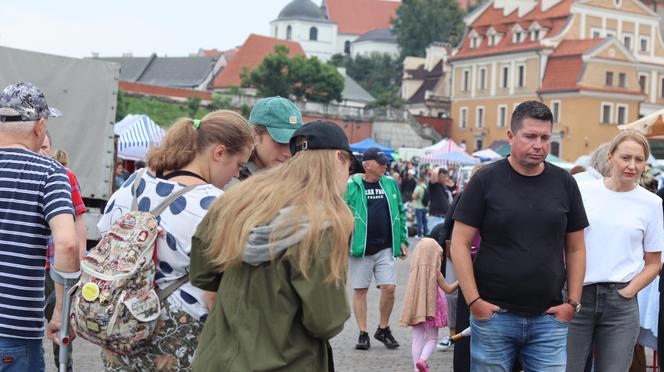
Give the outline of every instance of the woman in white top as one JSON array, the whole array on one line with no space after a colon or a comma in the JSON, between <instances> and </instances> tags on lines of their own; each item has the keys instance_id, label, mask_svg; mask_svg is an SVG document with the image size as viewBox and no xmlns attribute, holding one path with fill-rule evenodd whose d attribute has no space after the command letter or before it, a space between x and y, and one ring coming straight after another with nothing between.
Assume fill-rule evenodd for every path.
<instances>
[{"instance_id":1,"label":"woman in white top","mask_svg":"<svg viewBox=\"0 0 664 372\"><path fill-rule=\"evenodd\" d=\"M149 211L173 193L187 186L198 185L174 201L158 218L160 226L164 231L157 241L157 268L155 281L160 289L164 289L181 278L188 275L190 262L191 237L212 204L222 193L222 189L234 176L238 178L240 169L248 160L254 143L252 128L242 116L232 111L223 110L210 113L200 120L181 119L171 126L160 146L149 153L147 161L148 169L141 179L136 180L137 171L111 197L98 227L103 236L117 219L130 210L133 198L133 183L139 182L137 190L138 210ZM129 356L115 354L107 350L102 353L104 365L107 371L189 370L208 311L204 299L204 292L187 282L177 289L162 302L162 311L157 330L149 344L137 354Z\"/></svg>"},{"instance_id":2,"label":"woman in white top","mask_svg":"<svg viewBox=\"0 0 664 372\"><path fill-rule=\"evenodd\" d=\"M644 170L649 153L649 146L645 137L636 131L621 131L614 138L609 147L608 161L611 168L611 176L598 180L578 183L590 225L585 231L586 257L586 271L580 309L571 322L568 333L568 351L567 371L583 371L587 356L594 351L595 371L622 372L629 370L639 331L639 315L636 294L657 276L661 266L661 252L664 247L664 225L661 198L638 185L638 181Z\"/></svg>"}]
</instances>

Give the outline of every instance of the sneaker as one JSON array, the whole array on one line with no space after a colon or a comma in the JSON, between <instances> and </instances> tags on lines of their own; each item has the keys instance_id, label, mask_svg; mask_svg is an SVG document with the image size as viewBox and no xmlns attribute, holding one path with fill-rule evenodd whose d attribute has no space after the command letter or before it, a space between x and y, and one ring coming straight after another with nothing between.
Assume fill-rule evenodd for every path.
<instances>
[{"instance_id":1,"label":"sneaker","mask_svg":"<svg viewBox=\"0 0 664 372\"><path fill-rule=\"evenodd\" d=\"M378 327L374 336L375 339L381 342L389 349L395 349L399 347L399 344L394 338L389 327L389 326L383 329Z\"/></svg>"},{"instance_id":2,"label":"sneaker","mask_svg":"<svg viewBox=\"0 0 664 372\"><path fill-rule=\"evenodd\" d=\"M452 343L449 337L446 336L437 343L436 348L439 351L445 351L449 350L452 346Z\"/></svg>"},{"instance_id":3,"label":"sneaker","mask_svg":"<svg viewBox=\"0 0 664 372\"><path fill-rule=\"evenodd\" d=\"M360 334L358 338L358 342L355 347L356 350L368 350L370 347L370 340L369 336L367 332L360 332Z\"/></svg>"},{"instance_id":4,"label":"sneaker","mask_svg":"<svg viewBox=\"0 0 664 372\"><path fill-rule=\"evenodd\" d=\"M429 372L430 370L428 365L425 361L421 360L418 360L415 366L417 367L418 372Z\"/></svg>"}]
</instances>

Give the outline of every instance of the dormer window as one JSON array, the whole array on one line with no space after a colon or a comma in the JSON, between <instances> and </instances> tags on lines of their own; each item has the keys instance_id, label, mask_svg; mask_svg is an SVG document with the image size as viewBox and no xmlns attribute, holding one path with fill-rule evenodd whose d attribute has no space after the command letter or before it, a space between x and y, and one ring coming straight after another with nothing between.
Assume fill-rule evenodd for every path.
<instances>
[{"instance_id":1,"label":"dormer window","mask_svg":"<svg viewBox=\"0 0 664 372\"><path fill-rule=\"evenodd\" d=\"M493 27L490 27L487 32L487 39L488 39L487 43L489 47L495 46L500 42L502 34L498 33Z\"/></svg>"},{"instance_id":2,"label":"dormer window","mask_svg":"<svg viewBox=\"0 0 664 372\"><path fill-rule=\"evenodd\" d=\"M519 24L515 24L513 28L512 29L512 42L515 43L520 43L524 41L524 30Z\"/></svg>"},{"instance_id":3,"label":"dormer window","mask_svg":"<svg viewBox=\"0 0 664 372\"><path fill-rule=\"evenodd\" d=\"M536 30L531 31L531 40L535 41L539 40L540 36L540 30L536 29Z\"/></svg>"},{"instance_id":4,"label":"dormer window","mask_svg":"<svg viewBox=\"0 0 664 372\"><path fill-rule=\"evenodd\" d=\"M520 32L515 32L513 35L513 43L521 43L523 39L523 33L519 31Z\"/></svg>"},{"instance_id":5,"label":"dormer window","mask_svg":"<svg viewBox=\"0 0 664 372\"><path fill-rule=\"evenodd\" d=\"M480 44L481 40L480 38L476 36L471 38L471 48L478 48Z\"/></svg>"},{"instance_id":6,"label":"dormer window","mask_svg":"<svg viewBox=\"0 0 664 372\"><path fill-rule=\"evenodd\" d=\"M495 46L496 44L496 35L490 35L489 38L489 46Z\"/></svg>"}]
</instances>

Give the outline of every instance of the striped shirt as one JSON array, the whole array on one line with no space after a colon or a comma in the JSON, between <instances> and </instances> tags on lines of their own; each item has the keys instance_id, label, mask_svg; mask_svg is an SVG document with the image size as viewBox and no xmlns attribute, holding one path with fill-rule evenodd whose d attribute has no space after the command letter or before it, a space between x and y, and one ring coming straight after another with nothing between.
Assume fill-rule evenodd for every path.
<instances>
[{"instance_id":1,"label":"striped shirt","mask_svg":"<svg viewBox=\"0 0 664 372\"><path fill-rule=\"evenodd\" d=\"M64 168L54 160L23 149L7 148L0 148L0 336L16 338L38 339L43 337L44 325L44 263L47 251L47 242L50 232L48 222L51 218L64 213L73 214L69 181Z\"/></svg>"}]
</instances>

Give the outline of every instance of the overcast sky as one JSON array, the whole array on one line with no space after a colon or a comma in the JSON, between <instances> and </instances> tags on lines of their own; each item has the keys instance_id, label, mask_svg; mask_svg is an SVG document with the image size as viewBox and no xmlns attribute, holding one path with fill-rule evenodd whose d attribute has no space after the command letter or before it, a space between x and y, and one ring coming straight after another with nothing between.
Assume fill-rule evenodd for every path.
<instances>
[{"instance_id":1,"label":"overcast sky","mask_svg":"<svg viewBox=\"0 0 664 372\"><path fill-rule=\"evenodd\" d=\"M113 0L109 1L87 0L0 0L2 4L0 11L0 46L4 46L74 57L88 57L95 51L101 56L119 56L130 51L135 56L147 56L154 52L161 56L184 56L197 52L199 48L224 50L241 45L251 32L269 36L269 23L290 0L191 0L181 1L161 0ZM314 0L315 4L320 4L320 0Z\"/></svg>"}]
</instances>

